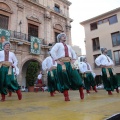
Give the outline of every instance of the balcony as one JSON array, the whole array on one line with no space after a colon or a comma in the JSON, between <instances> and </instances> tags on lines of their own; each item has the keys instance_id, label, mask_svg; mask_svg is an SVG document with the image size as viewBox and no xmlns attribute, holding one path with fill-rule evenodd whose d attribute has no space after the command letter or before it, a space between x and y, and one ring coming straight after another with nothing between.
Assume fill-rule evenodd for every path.
<instances>
[{"instance_id":1,"label":"balcony","mask_svg":"<svg viewBox=\"0 0 120 120\"><path fill-rule=\"evenodd\" d=\"M10 31L11 36L9 37L14 38L15 38L27 41L31 42L29 41L31 40L27 38L31 38L27 36L29 35L19 32L15 31Z\"/></svg>"},{"instance_id":2,"label":"balcony","mask_svg":"<svg viewBox=\"0 0 120 120\"><path fill-rule=\"evenodd\" d=\"M31 35L29 35L19 32L15 31L11 31L10 29L10 34L11 34L10 38L14 38L27 41L30 42L30 39ZM42 38L41 41L42 39L41 44L44 44L44 40Z\"/></svg>"}]
</instances>

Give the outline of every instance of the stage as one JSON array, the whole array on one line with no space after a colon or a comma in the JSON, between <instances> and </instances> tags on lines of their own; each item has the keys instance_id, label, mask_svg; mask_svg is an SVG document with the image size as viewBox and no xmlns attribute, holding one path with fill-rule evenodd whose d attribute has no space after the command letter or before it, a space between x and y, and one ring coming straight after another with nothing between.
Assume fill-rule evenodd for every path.
<instances>
[{"instance_id":1,"label":"stage","mask_svg":"<svg viewBox=\"0 0 120 120\"><path fill-rule=\"evenodd\" d=\"M93 91L92 90L90 94L86 94L86 91L84 91L85 95L85 99L83 100L80 99L78 91L71 91L70 89L69 93L70 99L72 101L66 102L64 100L63 94L56 92L55 96L54 97L50 97L50 94L47 92L40 92L34 93L36 92L31 93L27 92L22 92L23 96L23 98L20 102L17 98L17 97L16 93L13 93L12 97L10 97L6 96L6 101L4 102L0 102L0 120L104 120L108 118L114 114L116 114L120 112L120 92L119 94L114 91L113 94L114 95L108 95L106 91L104 90L98 90L98 94Z\"/></svg>"}]
</instances>

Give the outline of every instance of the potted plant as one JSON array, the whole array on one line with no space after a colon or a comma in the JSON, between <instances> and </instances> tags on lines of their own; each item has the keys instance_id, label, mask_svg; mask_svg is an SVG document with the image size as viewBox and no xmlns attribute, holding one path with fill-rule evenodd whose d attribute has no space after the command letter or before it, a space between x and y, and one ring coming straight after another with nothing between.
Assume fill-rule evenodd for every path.
<instances>
[{"instance_id":1,"label":"potted plant","mask_svg":"<svg viewBox=\"0 0 120 120\"><path fill-rule=\"evenodd\" d=\"M37 74L39 69L39 64L36 62L30 62L28 65L26 73L26 81L28 89L29 92L33 92L34 90L34 84L37 78Z\"/></svg>"}]
</instances>

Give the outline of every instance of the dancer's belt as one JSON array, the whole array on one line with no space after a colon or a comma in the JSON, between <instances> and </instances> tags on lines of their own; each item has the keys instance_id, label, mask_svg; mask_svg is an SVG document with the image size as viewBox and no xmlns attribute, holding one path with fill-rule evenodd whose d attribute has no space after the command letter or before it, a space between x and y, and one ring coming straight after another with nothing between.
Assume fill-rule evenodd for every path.
<instances>
[{"instance_id":1,"label":"dancer's belt","mask_svg":"<svg viewBox=\"0 0 120 120\"><path fill-rule=\"evenodd\" d=\"M0 69L1 67L1 66L8 67L9 67L8 72L9 75L12 74L12 63L7 61L2 61L4 62L0 62Z\"/></svg>"},{"instance_id":2,"label":"dancer's belt","mask_svg":"<svg viewBox=\"0 0 120 120\"><path fill-rule=\"evenodd\" d=\"M91 73L91 71L87 71L84 73Z\"/></svg>"},{"instance_id":3,"label":"dancer's belt","mask_svg":"<svg viewBox=\"0 0 120 120\"><path fill-rule=\"evenodd\" d=\"M71 58L69 57L64 57L57 59L61 62L70 62L71 60Z\"/></svg>"},{"instance_id":4,"label":"dancer's belt","mask_svg":"<svg viewBox=\"0 0 120 120\"><path fill-rule=\"evenodd\" d=\"M106 66L103 68L114 68L111 66Z\"/></svg>"},{"instance_id":5,"label":"dancer's belt","mask_svg":"<svg viewBox=\"0 0 120 120\"><path fill-rule=\"evenodd\" d=\"M116 76L115 68L114 70L113 66L108 66L104 67L106 70L107 77L110 77L110 74L108 68L111 68L114 76L115 74Z\"/></svg>"},{"instance_id":6,"label":"dancer's belt","mask_svg":"<svg viewBox=\"0 0 120 120\"><path fill-rule=\"evenodd\" d=\"M89 73L91 73L91 71L87 71L84 73L82 73L82 77L86 78L86 74Z\"/></svg>"},{"instance_id":7,"label":"dancer's belt","mask_svg":"<svg viewBox=\"0 0 120 120\"><path fill-rule=\"evenodd\" d=\"M56 66L52 66L51 69L52 70L54 70L58 68Z\"/></svg>"}]
</instances>

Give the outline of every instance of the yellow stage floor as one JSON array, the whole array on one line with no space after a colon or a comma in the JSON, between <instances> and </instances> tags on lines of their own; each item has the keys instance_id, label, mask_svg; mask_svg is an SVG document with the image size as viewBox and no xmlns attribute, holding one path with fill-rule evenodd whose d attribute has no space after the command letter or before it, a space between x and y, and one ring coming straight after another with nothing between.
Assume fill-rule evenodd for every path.
<instances>
[{"instance_id":1,"label":"yellow stage floor","mask_svg":"<svg viewBox=\"0 0 120 120\"><path fill-rule=\"evenodd\" d=\"M43 92L33 93L23 92L23 98L20 102L17 98L17 96L14 92L11 98L6 96L6 101L4 102L0 102L0 120L104 120L110 116L112 115L120 112L120 94L113 92L113 95L109 96L105 90L99 90L98 93L94 93L93 90L89 95L85 93L85 98L84 100L80 100L79 93L78 91L69 91L70 99L72 101L66 102L65 102L62 94L60 93L55 94L55 97L50 97L49 93L47 92Z\"/></svg>"}]
</instances>

